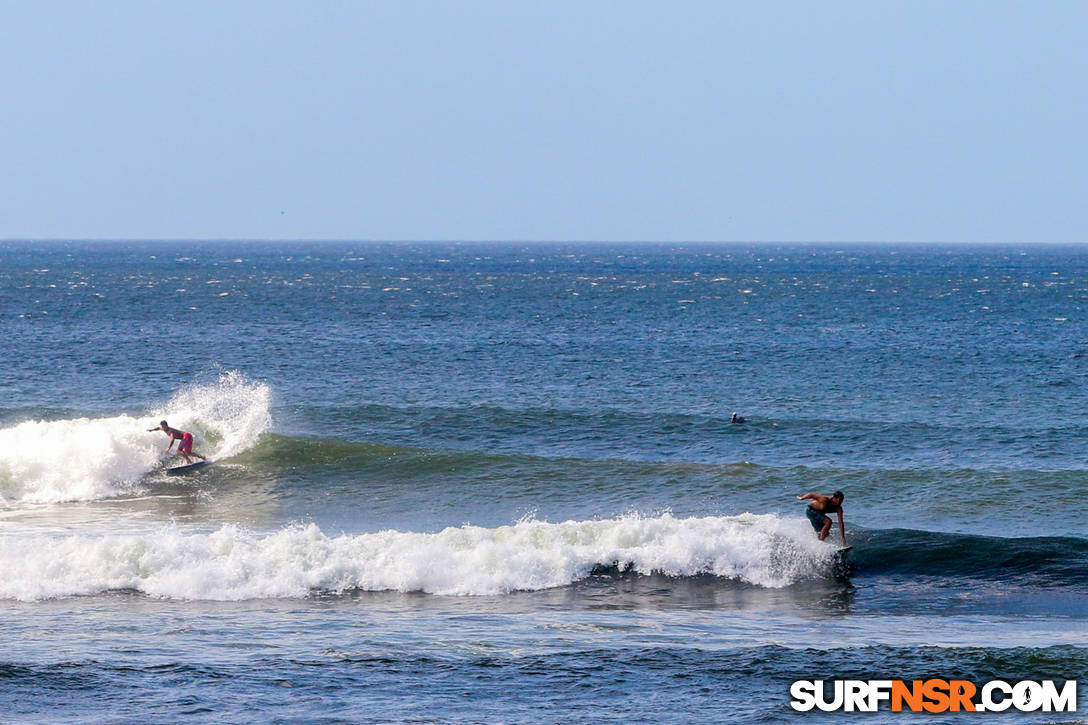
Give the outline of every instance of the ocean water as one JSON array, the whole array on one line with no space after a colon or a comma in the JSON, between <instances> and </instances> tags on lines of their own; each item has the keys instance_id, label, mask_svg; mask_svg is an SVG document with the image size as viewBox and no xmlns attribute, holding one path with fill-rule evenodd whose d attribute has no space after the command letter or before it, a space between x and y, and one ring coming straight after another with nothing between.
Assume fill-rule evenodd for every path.
<instances>
[{"instance_id":1,"label":"ocean water","mask_svg":"<svg viewBox=\"0 0 1088 725\"><path fill-rule=\"evenodd\" d=\"M7 722L790 722L829 717L790 709L789 684L798 679L1088 679L1088 313L1088 248L1074 246L453 244L8 241L0 244L0 720ZM848 559L815 539L797 493L845 491ZM162 419L191 432L214 466L186 478L163 474L165 435L146 432ZM1083 721L1088 695L1082 683L1080 713L988 716L1004 722ZM922 717L883 712L866 722L919 721Z\"/></svg>"}]
</instances>

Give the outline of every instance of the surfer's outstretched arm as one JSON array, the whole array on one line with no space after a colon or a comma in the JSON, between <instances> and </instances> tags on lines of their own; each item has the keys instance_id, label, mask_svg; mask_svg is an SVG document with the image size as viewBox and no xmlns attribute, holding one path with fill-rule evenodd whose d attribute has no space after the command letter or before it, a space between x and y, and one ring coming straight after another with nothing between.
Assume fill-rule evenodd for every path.
<instances>
[{"instance_id":1,"label":"surfer's outstretched arm","mask_svg":"<svg viewBox=\"0 0 1088 725\"><path fill-rule=\"evenodd\" d=\"M842 547L847 545L845 534L844 519L843 514L841 508L837 513L838 523L840 531L841 541Z\"/></svg>"},{"instance_id":2,"label":"surfer's outstretched arm","mask_svg":"<svg viewBox=\"0 0 1088 725\"><path fill-rule=\"evenodd\" d=\"M817 494L813 493L807 493L805 494L796 496L797 500L816 499Z\"/></svg>"}]
</instances>

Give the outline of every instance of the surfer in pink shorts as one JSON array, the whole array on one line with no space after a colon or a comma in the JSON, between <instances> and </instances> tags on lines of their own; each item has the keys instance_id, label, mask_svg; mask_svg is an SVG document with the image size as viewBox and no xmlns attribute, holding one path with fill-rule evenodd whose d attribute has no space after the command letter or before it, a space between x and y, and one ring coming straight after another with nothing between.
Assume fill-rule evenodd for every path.
<instances>
[{"instance_id":1,"label":"surfer in pink shorts","mask_svg":"<svg viewBox=\"0 0 1088 725\"><path fill-rule=\"evenodd\" d=\"M192 450L193 442L193 437L191 433L172 428L168 425L167 421L163 420L158 428L154 428L147 430L150 432L161 430L167 434L170 438L170 444L166 450L167 453L170 453L175 441L180 441L177 452L183 457L187 465L192 464L191 455L206 461L205 457L197 453Z\"/></svg>"}]
</instances>

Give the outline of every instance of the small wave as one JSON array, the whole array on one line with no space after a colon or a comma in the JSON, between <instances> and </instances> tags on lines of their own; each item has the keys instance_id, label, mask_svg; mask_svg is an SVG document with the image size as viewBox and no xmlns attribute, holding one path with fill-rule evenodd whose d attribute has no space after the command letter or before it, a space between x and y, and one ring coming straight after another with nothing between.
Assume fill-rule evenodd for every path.
<instances>
[{"instance_id":1,"label":"small wave","mask_svg":"<svg viewBox=\"0 0 1088 725\"><path fill-rule=\"evenodd\" d=\"M880 420L843 414L842 418L779 415L767 410L767 418L751 410L744 425L733 425L725 414L674 411L661 409L635 411L601 405L571 410L554 408L481 405L368 405L299 406L290 413L305 422L299 430L336 431L359 440L377 440L394 445L477 449L510 454L524 453L550 457L609 459L652 462L697 462L712 465L745 459L775 466L803 465L827 471L839 467L911 470L966 467L1010 472L1022 468L1045 471L1079 470L1088 450L1088 427L1071 420L989 421L950 415L933 420Z\"/></svg>"},{"instance_id":2,"label":"small wave","mask_svg":"<svg viewBox=\"0 0 1088 725\"><path fill-rule=\"evenodd\" d=\"M630 474L656 474L679 469L704 471L726 476L736 476L751 472L779 470L744 461L717 463L704 463L684 461L648 461L623 459L544 455L447 447L427 447L364 442L335 438L295 437L271 433L262 436L258 445L245 453L238 461L255 466L325 467L332 466L347 470L377 462L406 462L422 471L433 470L448 470L451 465L463 466L489 463L504 465L530 462L544 464L579 466L604 466L621 467Z\"/></svg>"},{"instance_id":3,"label":"small wave","mask_svg":"<svg viewBox=\"0 0 1088 725\"><path fill-rule=\"evenodd\" d=\"M1011 538L893 529L868 532L854 537L860 544L854 549L858 575L929 576L981 579L991 581L1016 581L1044 587L1068 587L1088 584L1088 540L1071 537L1029 537Z\"/></svg>"},{"instance_id":4,"label":"small wave","mask_svg":"<svg viewBox=\"0 0 1088 725\"><path fill-rule=\"evenodd\" d=\"M705 462L694 459L647 459L600 456L549 455L457 446L435 445L426 440L419 445L367 442L342 438L298 436L267 433L238 460L243 463L260 466L321 467L333 466L347 469L377 461L413 461L423 466L431 462L438 471L444 466L483 463L509 464L523 462L577 466L610 466L622 470L628 475L666 475L674 471L704 472L727 477L759 476L794 481L818 481L824 486L858 487L872 481L885 481L891 487L927 485L932 480L936 485L969 488L985 485L1003 494L1029 490L1043 476L1051 489L1074 490L1083 477L1082 470L1047 469L1043 468L969 467L958 465L902 467L788 464L774 465L741 460ZM968 502L972 511L988 502Z\"/></svg>"},{"instance_id":5,"label":"small wave","mask_svg":"<svg viewBox=\"0 0 1088 725\"><path fill-rule=\"evenodd\" d=\"M230 524L210 533L188 533L172 527L150 534L7 537L0 539L0 566L6 573L0 584L0 598L28 600L129 590L164 598L223 600L305 597L314 592L379 591L421 592L445 595L493 595L566 586L592 575L596 566L618 564L636 573L678 576L715 575L762 587L784 587L804 579L830 575L835 557L831 548L816 541L802 520L750 514L726 517L676 518L668 514L651 518L637 517L556 523L528 520L492 529L466 525L431 533L388 531L329 537L315 525L293 526L260 536Z\"/></svg>"},{"instance_id":6,"label":"small wave","mask_svg":"<svg viewBox=\"0 0 1088 725\"><path fill-rule=\"evenodd\" d=\"M142 477L158 465L167 438L146 431L164 417L175 427L193 431L197 441L196 450L213 458L228 458L253 446L270 424L270 392L267 385L249 380L238 372L228 372L211 385L195 386L177 393L166 405L138 416L124 415L101 418L76 418L56 420L30 420L0 429L0 502L42 503L110 498L133 490Z\"/></svg>"}]
</instances>

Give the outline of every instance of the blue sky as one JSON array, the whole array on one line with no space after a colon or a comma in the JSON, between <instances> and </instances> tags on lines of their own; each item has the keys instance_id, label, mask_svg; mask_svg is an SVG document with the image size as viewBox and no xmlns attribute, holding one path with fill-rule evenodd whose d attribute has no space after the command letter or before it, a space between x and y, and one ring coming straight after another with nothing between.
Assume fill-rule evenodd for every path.
<instances>
[{"instance_id":1,"label":"blue sky","mask_svg":"<svg viewBox=\"0 0 1088 725\"><path fill-rule=\"evenodd\" d=\"M58 2L0 2L0 153L0 238L181 238L342 239L1077 242L1088 240L1088 43L1088 4L1075 2L345 2Z\"/></svg>"}]
</instances>

